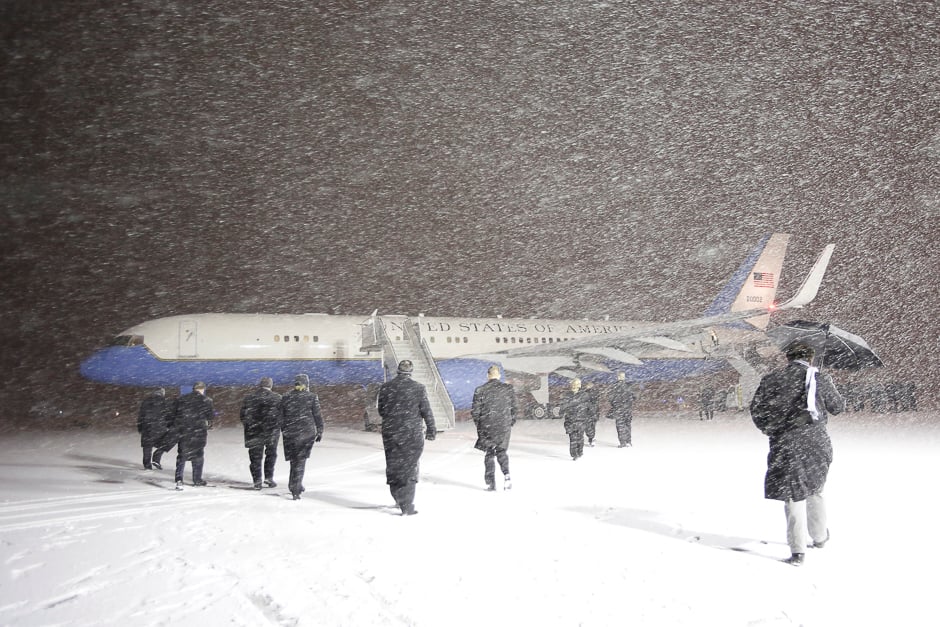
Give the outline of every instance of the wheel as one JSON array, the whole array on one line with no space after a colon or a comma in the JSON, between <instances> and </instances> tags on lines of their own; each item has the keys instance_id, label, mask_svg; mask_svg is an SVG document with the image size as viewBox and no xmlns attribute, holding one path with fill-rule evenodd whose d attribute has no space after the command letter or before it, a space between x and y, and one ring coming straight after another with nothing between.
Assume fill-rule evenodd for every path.
<instances>
[{"instance_id":1,"label":"wheel","mask_svg":"<svg viewBox=\"0 0 940 627\"><path fill-rule=\"evenodd\" d=\"M548 412L543 404L534 404L530 411L530 415L532 419L540 420L544 419L548 416Z\"/></svg>"}]
</instances>

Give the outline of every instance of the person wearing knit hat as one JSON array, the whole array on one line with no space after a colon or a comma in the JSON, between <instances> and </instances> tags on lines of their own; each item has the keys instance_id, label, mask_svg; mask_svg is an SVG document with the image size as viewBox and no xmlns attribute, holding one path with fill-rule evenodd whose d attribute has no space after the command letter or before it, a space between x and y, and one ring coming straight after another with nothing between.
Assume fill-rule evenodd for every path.
<instances>
[{"instance_id":1,"label":"person wearing knit hat","mask_svg":"<svg viewBox=\"0 0 940 627\"><path fill-rule=\"evenodd\" d=\"M409 360L402 360L398 365L396 377L380 386L377 402L378 412L382 418L382 435L386 461L386 479L392 496L404 516L418 514L414 507L414 500L418 475L418 464L424 448L424 440L433 441L436 436L436 427L424 385L412 379L413 363Z\"/></svg>"},{"instance_id":2,"label":"person wearing knit hat","mask_svg":"<svg viewBox=\"0 0 940 627\"><path fill-rule=\"evenodd\" d=\"M294 500L299 500L305 489L303 483L306 462L310 455L315 442L321 441L324 427L318 395L309 389L309 377L305 374L299 374L295 377L294 388L282 397L279 404L279 424L283 439L284 454L290 465L290 476L288 486Z\"/></svg>"}]
</instances>

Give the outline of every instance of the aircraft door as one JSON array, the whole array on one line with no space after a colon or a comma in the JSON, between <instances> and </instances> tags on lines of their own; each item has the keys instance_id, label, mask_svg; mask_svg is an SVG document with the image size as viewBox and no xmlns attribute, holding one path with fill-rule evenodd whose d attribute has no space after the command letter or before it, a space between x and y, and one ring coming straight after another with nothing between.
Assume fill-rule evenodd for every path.
<instances>
[{"instance_id":1,"label":"aircraft door","mask_svg":"<svg viewBox=\"0 0 940 627\"><path fill-rule=\"evenodd\" d=\"M179 333L179 357L197 357L197 322L194 320L184 320L180 322Z\"/></svg>"}]
</instances>

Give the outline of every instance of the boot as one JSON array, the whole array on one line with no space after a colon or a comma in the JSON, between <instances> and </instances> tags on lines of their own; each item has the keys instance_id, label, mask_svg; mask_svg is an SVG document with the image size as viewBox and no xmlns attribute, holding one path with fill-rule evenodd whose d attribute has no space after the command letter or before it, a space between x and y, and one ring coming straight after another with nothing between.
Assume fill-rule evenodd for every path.
<instances>
[{"instance_id":1,"label":"boot","mask_svg":"<svg viewBox=\"0 0 940 627\"><path fill-rule=\"evenodd\" d=\"M827 528L826 533L826 538L821 541L814 541L808 546L811 548L822 549L829 540L830 536L829 530Z\"/></svg>"},{"instance_id":2,"label":"boot","mask_svg":"<svg viewBox=\"0 0 940 627\"><path fill-rule=\"evenodd\" d=\"M803 564L804 560L804 553L794 553L788 558L781 561L795 566L799 566Z\"/></svg>"}]
</instances>

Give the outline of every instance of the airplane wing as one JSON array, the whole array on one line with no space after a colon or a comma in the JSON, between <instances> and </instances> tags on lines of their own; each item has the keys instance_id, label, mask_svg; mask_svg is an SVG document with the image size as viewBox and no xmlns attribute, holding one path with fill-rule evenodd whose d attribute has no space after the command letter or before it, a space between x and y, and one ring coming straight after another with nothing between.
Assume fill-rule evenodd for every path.
<instances>
[{"instance_id":1,"label":"airplane wing","mask_svg":"<svg viewBox=\"0 0 940 627\"><path fill-rule=\"evenodd\" d=\"M486 356L503 363L504 368L532 373L553 371L563 367L580 367L595 370L608 370L602 360L607 359L627 364L640 365L643 358L677 358L704 359L711 356L702 345L702 334L713 327L765 315L775 311L802 307L814 300L835 246L829 243L824 249L794 297L782 304L684 320L661 323L639 324L627 330L599 334L558 343L531 345L500 351Z\"/></svg>"}]
</instances>

